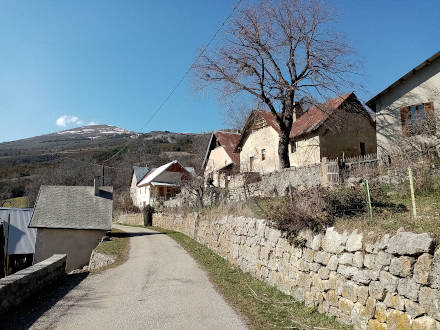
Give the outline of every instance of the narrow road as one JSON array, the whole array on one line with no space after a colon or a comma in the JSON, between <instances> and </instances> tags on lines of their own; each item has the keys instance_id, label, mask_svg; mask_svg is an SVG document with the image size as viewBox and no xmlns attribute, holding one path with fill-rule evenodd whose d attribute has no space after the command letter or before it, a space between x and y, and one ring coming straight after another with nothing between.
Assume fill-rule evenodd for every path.
<instances>
[{"instance_id":1,"label":"narrow road","mask_svg":"<svg viewBox=\"0 0 440 330\"><path fill-rule=\"evenodd\" d=\"M134 234L130 239L131 246L128 260L120 266L96 275L90 275L36 320L30 329L183 329L246 329L245 323L214 288L205 273L185 250L168 236L141 228L114 225L114 227Z\"/></svg>"}]
</instances>

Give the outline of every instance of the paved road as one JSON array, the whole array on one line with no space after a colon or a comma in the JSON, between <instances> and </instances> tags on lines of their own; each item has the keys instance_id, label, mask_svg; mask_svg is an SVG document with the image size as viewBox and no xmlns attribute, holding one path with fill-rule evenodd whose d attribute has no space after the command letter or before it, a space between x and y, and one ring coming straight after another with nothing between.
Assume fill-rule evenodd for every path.
<instances>
[{"instance_id":1,"label":"paved road","mask_svg":"<svg viewBox=\"0 0 440 330\"><path fill-rule=\"evenodd\" d=\"M62 329L246 329L245 323L216 291L204 273L190 255L168 236L141 228L121 226L115 225L116 228L133 233L128 261L120 266L96 275L90 275L36 320L31 329L57 328Z\"/></svg>"}]
</instances>

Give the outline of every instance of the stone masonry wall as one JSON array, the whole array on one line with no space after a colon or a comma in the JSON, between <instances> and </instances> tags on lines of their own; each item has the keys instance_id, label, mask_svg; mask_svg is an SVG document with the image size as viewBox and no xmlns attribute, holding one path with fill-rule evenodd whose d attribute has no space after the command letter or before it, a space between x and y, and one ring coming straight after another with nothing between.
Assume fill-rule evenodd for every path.
<instances>
[{"instance_id":1,"label":"stone masonry wall","mask_svg":"<svg viewBox=\"0 0 440 330\"><path fill-rule=\"evenodd\" d=\"M223 201L242 201L251 198L273 197L280 196L285 196L289 186L298 189L313 187L320 185L322 178L322 173L321 164L299 167L293 167L262 175L258 173L242 173L232 176L227 189L221 189L221 194ZM164 207L179 207L185 205L190 205L194 204L194 195L184 190L173 198L163 203ZM210 205L218 202L218 198L213 194L206 193L204 200L204 205ZM218 194L217 190L215 193Z\"/></svg>"},{"instance_id":2,"label":"stone masonry wall","mask_svg":"<svg viewBox=\"0 0 440 330\"><path fill-rule=\"evenodd\" d=\"M53 256L43 261L4 278L0 279L0 315L12 307L19 305L28 298L37 293L42 289L58 280L66 274L66 255L53 255Z\"/></svg>"},{"instance_id":3,"label":"stone masonry wall","mask_svg":"<svg viewBox=\"0 0 440 330\"><path fill-rule=\"evenodd\" d=\"M304 247L294 247L282 236L281 231L268 227L265 220L251 218L228 216L212 219L201 218L196 212L183 217L163 214L155 214L153 220L154 225L184 233L215 251L220 255L239 267L310 306L314 306L322 313L334 316L342 322L353 325L358 329L440 329L440 249L434 253L434 242L428 234L416 234L408 232L400 232L393 236L386 235L379 238L374 243L365 242L362 235L356 231L349 233L338 233L332 228L327 229L325 234L314 235L308 231L300 234L305 243Z\"/></svg>"}]
</instances>

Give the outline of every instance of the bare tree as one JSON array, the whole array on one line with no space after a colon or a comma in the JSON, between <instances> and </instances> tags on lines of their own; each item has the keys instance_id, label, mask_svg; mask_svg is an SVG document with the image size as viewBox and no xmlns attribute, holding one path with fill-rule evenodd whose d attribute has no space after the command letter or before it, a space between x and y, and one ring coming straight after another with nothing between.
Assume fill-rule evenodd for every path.
<instances>
[{"instance_id":1,"label":"bare tree","mask_svg":"<svg viewBox=\"0 0 440 330\"><path fill-rule=\"evenodd\" d=\"M263 1L243 9L231 23L225 35L224 43L211 52L205 52L195 67L198 80L202 87L215 84L225 93L230 96L241 94L247 95L266 107L273 113L280 128L280 138L278 152L282 169L290 166L288 152L289 136L299 100L313 100L312 95L324 97L337 91L348 84L348 74L353 73L357 65L351 58L352 50L340 35L331 30L331 23L335 15L319 0L275 0L273 1Z\"/></svg>"}]
</instances>

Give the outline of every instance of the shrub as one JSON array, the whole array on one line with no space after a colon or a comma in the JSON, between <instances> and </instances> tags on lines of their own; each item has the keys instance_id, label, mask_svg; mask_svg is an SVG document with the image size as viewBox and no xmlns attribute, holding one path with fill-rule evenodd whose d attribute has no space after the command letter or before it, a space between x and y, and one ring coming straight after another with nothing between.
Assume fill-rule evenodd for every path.
<instances>
[{"instance_id":1,"label":"shrub","mask_svg":"<svg viewBox=\"0 0 440 330\"><path fill-rule=\"evenodd\" d=\"M152 218L155 211L153 207L149 205L148 205L143 208L143 210L144 226L152 226Z\"/></svg>"}]
</instances>

